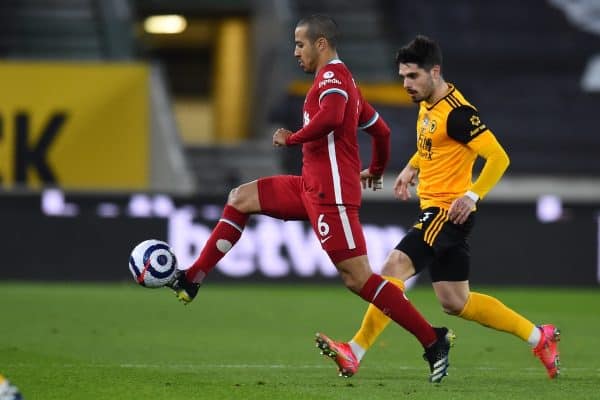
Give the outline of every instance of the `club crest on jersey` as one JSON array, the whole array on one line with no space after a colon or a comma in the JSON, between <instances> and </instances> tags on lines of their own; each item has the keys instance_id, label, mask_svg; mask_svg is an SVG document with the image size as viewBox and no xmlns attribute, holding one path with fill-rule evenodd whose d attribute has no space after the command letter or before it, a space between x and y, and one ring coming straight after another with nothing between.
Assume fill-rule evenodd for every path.
<instances>
[{"instance_id":1,"label":"club crest on jersey","mask_svg":"<svg viewBox=\"0 0 600 400\"><path fill-rule=\"evenodd\" d=\"M327 71L323 73L323 78L325 79L329 79L333 78L334 74L334 72L332 71Z\"/></svg>"},{"instance_id":2,"label":"club crest on jersey","mask_svg":"<svg viewBox=\"0 0 600 400\"><path fill-rule=\"evenodd\" d=\"M435 129L436 131L437 125L437 124L435 120L432 120L430 126L429 131L430 133L434 133Z\"/></svg>"}]
</instances>

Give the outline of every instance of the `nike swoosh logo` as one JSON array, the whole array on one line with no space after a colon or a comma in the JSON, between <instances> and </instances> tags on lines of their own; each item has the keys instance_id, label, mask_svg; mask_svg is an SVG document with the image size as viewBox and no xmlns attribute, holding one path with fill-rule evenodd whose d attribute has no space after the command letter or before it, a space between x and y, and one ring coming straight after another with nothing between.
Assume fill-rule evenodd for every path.
<instances>
[{"instance_id":1,"label":"nike swoosh logo","mask_svg":"<svg viewBox=\"0 0 600 400\"><path fill-rule=\"evenodd\" d=\"M331 238L333 236L329 236L322 239L320 239L321 244L325 243L325 242Z\"/></svg>"}]
</instances>

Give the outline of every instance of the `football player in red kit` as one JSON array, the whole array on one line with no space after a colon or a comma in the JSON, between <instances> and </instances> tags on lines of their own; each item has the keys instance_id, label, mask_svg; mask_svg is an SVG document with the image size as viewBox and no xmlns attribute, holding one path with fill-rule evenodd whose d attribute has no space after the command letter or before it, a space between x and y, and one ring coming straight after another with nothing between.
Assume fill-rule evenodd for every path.
<instances>
[{"instance_id":1,"label":"football player in red kit","mask_svg":"<svg viewBox=\"0 0 600 400\"><path fill-rule=\"evenodd\" d=\"M262 178L239 186L231 191L221 217L204 246L199 257L187 271L179 271L170 286L182 302L192 301L205 277L240 238L249 215L262 214L285 220L308 220L323 247L338 270L346 287L380 309L393 320L413 334L423 346L431 371L430 380L437 383L447 374L449 350L454 334L446 328L433 328L407 299L402 290L383 277L372 272L368 261L365 242L359 218L359 209L361 201L361 186L377 189L389 156L389 128L380 116L362 97L347 67L338 57L336 49L337 25L329 16L315 15L298 21L295 31L295 56L304 71L314 75L314 82L306 97L303 109L303 128L295 132L279 128L273 135L273 146L302 145L303 163L302 176L282 175ZM369 168L361 171L357 139L357 126L372 136L372 158ZM349 376L354 360L346 359L351 352L344 348L336 348L319 343L329 356L340 360L340 375Z\"/></svg>"}]
</instances>

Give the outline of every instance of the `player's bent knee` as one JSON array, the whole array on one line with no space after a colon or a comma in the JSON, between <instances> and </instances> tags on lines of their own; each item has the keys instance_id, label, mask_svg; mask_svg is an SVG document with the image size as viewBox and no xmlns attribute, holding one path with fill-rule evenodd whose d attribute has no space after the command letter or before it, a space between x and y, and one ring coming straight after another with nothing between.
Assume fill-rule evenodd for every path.
<instances>
[{"instance_id":1,"label":"player's bent knee","mask_svg":"<svg viewBox=\"0 0 600 400\"><path fill-rule=\"evenodd\" d=\"M239 192L239 187L235 187L237 188L232 189L229 194L227 204L235 208L240 212L244 212L244 200L243 196Z\"/></svg>"},{"instance_id":2,"label":"player's bent knee","mask_svg":"<svg viewBox=\"0 0 600 400\"><path fill-rule=\"evenodd\" d=\"M336 267L338 270L345 286L352 291L358 294L364 285L372 274L372 270L370 268L367 257L363 255L361 256L353 257L336 263Z\"/></svg>"},{"instance_id":3,"label":"player's bent knee","mask_svg":"<svg viewBox=\"0 0 600 400\"><path fill-rule=\"evenodd\" d=\"M358 294L361 290L365 283L367 279L361 274L354 273L347 271L340 270L340 275L343 282L346 287L353 292Z\"/></svg>"},{"instance_id":4,"label":"player's bent knee","mask_svg":"<svg viewBox=\"0 0 600 400\"><path fill-rule=\"evenodd\" d=\"M227 204L233 207L239 211L243 213L252 213L260 211L257 191L255 185L253 188L252 183L241 185L231 190L229 194Z\"/></svg>"},{"instance_id":5,"label":"player's bent knee","mask_svg":"<svg viewBox=\"0 0 600 400\"><path fill-rule=\"evenodd\" d=\"M441 303L442 309L446 314L453 315L459 315L464 307L464 303L458 304L461 302L455 301L442 301Z\"/></svg>"},{"instance_id":6,"label":"player's bent knee","mask_svg":"<svg viewBox=\"0 0 600 400\"><path fill-rule=\"evenodd\" d=\"M382 269L382 275L395 277L400 279L405 280L409 278L415 274L415 270L411 259L405 253L398 250L393 250L388 256Z\"/></svg>"},{"instance_id":7,"label":"player's bent knee","mask_svg":"<svg viewBox=\"0 0 600 400\"><path fill-rule=\"evenodd\" d=\"M342 276L342 279L344 284L347 288L353 292L358 294L361 291L363 284L358 280L353 277L349 276L346 277Z\"/></svg>"}]
</instances>

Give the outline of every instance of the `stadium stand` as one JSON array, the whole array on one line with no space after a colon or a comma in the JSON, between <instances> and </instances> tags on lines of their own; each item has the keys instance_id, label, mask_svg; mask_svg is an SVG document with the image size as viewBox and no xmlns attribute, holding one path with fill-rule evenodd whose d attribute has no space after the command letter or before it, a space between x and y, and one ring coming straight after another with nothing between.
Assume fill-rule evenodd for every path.
<instances>
[{"instance_id":1,"label":"stadium stand","mask_svg":"<svg viewBox=\"0 0 600 400\"><path fill-rule=\"evenodd\" d=\"M385 10L380 5L380 0L359 0L348 2L341 0L325 1L317 0L304 0L296 2L291 6L298 18L312 14L321 13L334 16L339 27L343 50L341 54L344 60L351 68L356 79L360 81L381 81L386 82L393 81L396 77L393 60L394 42L389 40L385 31L384 16Z\"/></svg>"},{"instance_id":2,"label":"stadium stand","mask_svg":"<svg viewBox=\"0 0 600 400\"><path fill-rule=\"evenodd\" d=\"M416 32L425 33L439 40L444 50L446 75L479 107L482 114L510 151L512 162L510 175L573 175L592 176L600 174L600 160L597 156L600 140L594 132L597 121L596 111L600 96L583 92L579 83L587 60L594 54L600 52L600 42L597 37L569 23L562 12L543 1L524 2L513 0L500 3L485 3L462 1L447 2L439 0L422 3L397 3L387 15L396 16L390 26L397 27L397 38L408 38Z\"/></svg>"},{"instance_id":3,"label":"stadium stand","mask_svg":"<svg viewBox=\"0 0 600 400\"><path fill-rule=\"evenodd\" d=\"M419 33L428 35L441 42L445 59L444 74L448 80L458 85L466 96L477 105L486 121L507 148L511 157L511 165L506 178L493 193L492 197L535 199L541 193L557 193L572 199L597 199L600 194L598 178L600 174L600 139L595 133L597 122L596 110L600 100L600 92L583 91L581 80L589 60L600 51L598 32L593 29L593 1L567 2L558 8L559 0L522 2L514 0L495 4L462 0L451 2L436 0L425 2L391 1L361 1L343 6L340 2L322 2L306 0L293 3L296 17L321 12L334 14L343 30L338 49L342 59L352 68L360 86L374 82L398 85L393 59L397 48ZM401 169L414 150L414 122L417 108L399 101L397 105L379 104L371 99L392 128L393 157L389 169L390 173ZM285 106L280 106L273 114L273 118L288 126L299 127L299 117L289 113L301 107L303 96L291 90ZM297 172L299 154L287 151L283 163L286 170ZM363 160L369 157L369 136L359 134ZM582 9L587 13L587 19L578 21L573 15L582 15ZM388 79L384 72L385 68L394 75Z\"/></svg>"},{"instance_id":4,"label":"stadium stand","mask_svg":"<svg viewBox=\"0 0 600 400\"><path fill-rule=\"evenodd\" d=\"M583 91L581 82L588 60L600 51L600 40L590 27L589 18L586 25L578 24L574 18L572 9L569 17L552 2L538 0L524 3L516 0L498 3L434 0L426 2L389 1L362 1L344 8L335 2L324 5L312 0L297 2L297 16L318 12L331 12L347 30L342 32L339 47L341 58L354 70L360 85L380 79L391 84L398 83L396 76L386 80L382 68L395 72L393 58L398 47L419 33L429 35L440 42L444 51L446 78L459 86L465 95L478 106L487 123L502 141L511 156L511 165L507 177L493 195L533 198L539 193L554 192L572 198L574 190L586 198L597 198L600 172L600 137L595 134L600 93ZM414 150L414 124L416 107L404 104L391 105L374 103L392 128L393 155L389 171L401 169ZM288 100L290 105L279 109L293 110L301 107L302 97L292 93ZM284 159L285 168L293 171L298 162L298 155L290 152ZM363 160L369 157L369 136L360 135ZM276 119L298 124L296 115L284 115L285 111L274 114ZM353 16L366 15L362 22L353 21ZM577 186L572 186L574 176L579 179Z\"/></svg>"},{"instance_id":5,"label":"stadium stand","mask_svg":"<svg viewBox=\"0 0 600 400\"><path fill-rule=\"evenodd\" d=\"M420 32L438 40L445 51L445 77L458 85L466 96L479 107L483 117L509 150L512 161L509 176L575 176L591 179L600 176L600 138L595 133L600 93L581 90L581 79L588 62L600 49L598 33L590 19L577 19L578 10L593 10L593 1L579 1L580 8L562 0L507 1L499 3L433 0L421 2L383 0L329 1L310 0L288 1L214 1L110 0L7 0L0 3L0 56L7 59L132 60L146 57L144 46L133 34L141 17L154 13L177 12L191 16L217 19L225 15L245 15L252 24L252 42L255 59L252 63L253 98L262 98L248 104L253 117L248 129L248 140L235 144L186 145L185 150L186 163L173 162L195 172L194 181L199 191L219 193L234 184L263 175L282 171L297 172L299 152L295 150L271 151L269 139L273 127L297 128L301 122L299 110L304 96L287 90L287 84L295 80L311 80L297 69L291 55L293 48L289 28L302 16L314 13L329 13L338 20L342 33L339 45L341 57L352 69L359 84L399 85L393 60L396 48ZM416 107L400 102L396 104L374 104L392 127L394 156L389 171L396 171L403 166L414 148L414 121ZM167 67L152 60L154 84L165 97L152 103L161 107L154 115L163 119L154 123L166 143L178 140L177 128L169 106L170 84L164 74ZM369 138L362 134L363 158L368 159ZM173 180L162 176L161 181Z\"/></svg>"},{"instance_id":6,"label":"stadium stand","mask_svg":"<svg viewBox=\"0 0 600 400\"><path fill-rule=\"evenodd\" d=\"M111 0L107 1L83 0L8 0L0 3L0 56L8 58L31 59L69 59L84 60L129 59L133 57L134 44L131 32L131 22L126 3Z\"/></svg>"},{"instance_id":7,"label":"stadium stand","mask_svg":"<svg viewBox=\"0 0 600 400\"><path fill-rule=\"evenodd\" d=\"M93 0L9 0L0 2L0 57L7 60L66 62L93 62L98 64L115 62L132 61L138 60L134 31L133 14L129 2L117 0L98 1ZM151 109L151 162L150 169L151 181L149 189L181 193L188 193L194 190L194 182L186 165L177 133L177 127L173 119L168 92L160 63L150 63L149 81L151 96L149 100Z\"/></svg>"}]
</instances>

